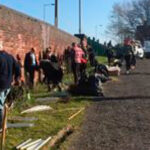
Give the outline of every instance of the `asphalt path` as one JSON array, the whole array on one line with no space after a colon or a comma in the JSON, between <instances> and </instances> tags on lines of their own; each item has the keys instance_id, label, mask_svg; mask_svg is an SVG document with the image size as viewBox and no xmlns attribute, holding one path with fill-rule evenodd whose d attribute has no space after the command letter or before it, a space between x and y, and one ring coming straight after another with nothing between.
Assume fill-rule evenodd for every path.
<instances>
[{"instance_id":1,"label":"asphalt path","mask_svg":"<svg viewBox=\"0 0 150 150\"><path fill-rule=\"evenodd\" d=\"M72 143L68 150L150 150L150 60L146 59L138 61L136 69L132 71L130 75L126 75L123 73L117 80L108 82L104 86L104 92L105 98L97 98L94 103L87 111L85 120L80 130L79 134Z\"/></svg>"}]
</instances>

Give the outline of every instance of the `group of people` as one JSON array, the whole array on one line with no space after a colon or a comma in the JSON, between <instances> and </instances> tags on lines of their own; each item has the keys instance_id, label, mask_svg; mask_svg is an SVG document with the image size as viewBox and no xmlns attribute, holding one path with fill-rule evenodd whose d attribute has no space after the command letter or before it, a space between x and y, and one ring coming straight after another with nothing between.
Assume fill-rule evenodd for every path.
<instances>
[{"instance_id":1,"label":"group of people","mask_svg":"<svg viewBox=\"0 0 150 150\"><path fill-rule=\"evenodd\" d=\"M126 74L129 74L132 68L133 69L134 69L136 65L136 57L134 47L134 41L133 41L130 39L125 39L124 41L124 45L120 47L120 52L119 56L116 56L115 52L112 50L114 49L111 43L112 42L109 42L106 49L106 53L108 60L108 64L110 67L114 59L120 59L120 60L122 63L124 59L125 60L126 66Z\"/></svg>"},{"instance_id":2,"label":"group of people","mask_svg":"<svg viewBox=\"0 0 150 150\"><path fill-rule=\"evenodd\" d=\"M3 112L3 108L5 100L11 88L12 81L14 84L18 85L21 77L22 76L21 69L24 66L24 70L26 82L29 88L34 88L35 73L37 70L40 74L42 68L42 71L44 76L42 80L45 83L50 84L52 83L55 87L56 85L61 89L58 83L62 81L62 79L64 70L62 68L59 62L59 60L56 53L52 51L51 47L47 47L39 61L38 59L37 61L35 49L31 48L29 52L25 54L24 64L25 65L22 65L20 56L18 55L17 54L16 59L11 55L6 52L3 48L3 44L4 43L0 42L0 127L2 124ZM81 79L86 76L87 61L88 62L89 60L90 65L95 67L99 66L95 58L95 54L94 51L91 46L79 44L77 43L72 43L72 45L67 48L64 52L63 58L66 68L66 72L69 73L73 72L74 81L74 85L78 85ZM126 68L128 74L132 66L135 66L136 62L131 41L126 41L124 44L124 49L125 53L124 57L126 62ZM110 43L107 50L108 62L110 65L112 57L111 48L111 43ZM95 71L96 73L105 70L103 66L101 66L100 71Z\"/></svg>"},{"instance_id":3,"label":"group of people","mask_svg":"<svg viewBox=\"0 0 150 150\"><path fill-rule=\"evenodd\" d=\"M81 76L85 76L86 72L87 62L89 61L91 65L93 65L94 67L95 55L93 49L89 46L84 47L84 46L81 45L76 43L72 43L72 44L71 48L70 45L64 52L64 58L66 65L67 72L72 72L74 77L74 83L77 84L78 84L79 80L83 77Z\"/></svg>"},{"instance_id":4,"label":"group of people","mask_svg":"<svg viewBox=\"0 0 150 150\"><path fill-rule=\"evenodd\" d=\"M48 47L44 52L42 58L39 59L41 60L37 60L36 55L35 49L33 48L32 48L25 54L24 65L22 65L22 61L19 55L17 55L15 59L11 54L10 54L5 51L3 47L3 42L0 42L0 127L2 126L3 110L5 100L7 96L10 91L12 83L16 85L19 85L21 80L22 72L21 70L24 69L25 78L26 80L26 84L29 88L33 88L34 86L35 74L36 71L40 72L41 69L43 69L43 75L44 73L43 82L52 82L55 84L59 84L57 83L62 81L63 71L60 65L59 66L59 61L57 56L55 52L52 52L51 47ZM72 71L74 76L74 83L77 85L82 75L83 76L85 73L88 56L88 49L83 47L79 44L75 43L72 43L72 46L67 48L64 53L64 59L67 63L68 68L71 68L67 71ZM91 62L92 60L93 53L91 48L89 48L90 58Z\"/></svg>"},{"instance_id":5,"label":"group of people","mask_svg":"<svg viewBox=\"0 0 150 150\"><path fill-rule=\"evenodd\" d=\"M41 82L47 83L48 81L47 75L48 69L52 72L51 74L53 74L54 70L51 69L52 67L56 69L56 71L58 67L58 71L60 69L58 60L57 56L55 52L52 52L51 47L47 47L45 51L43 51L43 55L42 56L39 60L36 58L35 50L34 48L30 48L32 49L25 55L24 66L25 75L27 86L28 84L29 88L33 88L34 86L35 77L35 73L36 71L40 73L41 75L41 68L43 71L43 75L44 75L43 79L39 79L43 81ZM52 66L53 65L50 69L50 67L48 68L44 63L44 68L43 65L43 61L49 62Z\"/></svg>"},{"instance_id":6,"label":"group of people","mask_svg":"<svg viewBox=\"0 0 150 150\"><path fill-rule=\"evenodd\" d=\"M68 54L70 51L70 53L67 59L68 59L67 61L69 62L70 60L70 64L66 64L69 65L67 66L71 68L74 76L74 80L75 84L78 84L78 82L80 78L85 72L87 60L86 59L86 51L83 50L80 45L76 44L77 43L72 43L72 48L70 49L68 49Z\"/></svg>"},{"instance_id":7,"label":"group of people","mask_svg":"<svg viewBox=\"0 0 150 150\"><path fill-rule=\"evenodd\" d=\"M21 83L22 73L22 69L24 69L26 84L28 88L32 88L34 87L35 73L35 72L40 70L40 64L37 59L36 57L36 53L34 48L32 48L25 54L24 65L22 65L22 61L19 55L17 53L16 58L14 57L6 51L4 49L3 43L4 42L0 41L0 128L2 127L3 115L3 110L5 101L7 97L11 90L12 84L15 85L19 86ZM50 46L48 49L47 47L45 54L42 59L50 59L48 60L53 61L57 62L57 59L54 53L51 53Z\"/></svg>"}]
</instances>

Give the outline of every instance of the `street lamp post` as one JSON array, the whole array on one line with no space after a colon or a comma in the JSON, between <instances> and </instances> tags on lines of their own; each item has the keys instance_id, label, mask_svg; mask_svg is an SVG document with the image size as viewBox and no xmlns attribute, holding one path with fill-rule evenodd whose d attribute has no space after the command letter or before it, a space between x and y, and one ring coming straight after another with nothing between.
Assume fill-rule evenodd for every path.
<instances>
[{"instance_id":1,"label":"street lamp post","mask_svg":"<svg viewBox=\"0 0 150 150\"><path fill-rule=\"evenodd\" d=\"M98 27L102 27L104 25L96 25L95 28L95 37L97 40L98 36Z\"/></svg>"},{"instance_id":2,"label":"street lamp post","mask_svg":"<svg viewBox=\"0 0 150 150\"><path fill-rule=\"evenodd\" d=\"M81 29L82 31L81 26L82 22L81 21L81 0L79 0L79 34L81 34Z\"/></svg>"},{"instance_id":3,"label":"street lamp post","mask_svg":"<svg viewBox=\"0 0 150 150\"><path fill-rule=\"evenodd\" d=\"M50 6L52 4L44 4L43 7L43 21L45 21L46 17L46 7Z\"/></svg>"},{"instance_id":4,"label":"street lamp post","mask_svg":"<svg viewBox=\"0 0 150 150\"><path fill-rule=\"evenodd\" d=\"M58 28L58 0L55 0L55 27Z\"/></svg>"},{"instance_id":5,"label":"street lamp post","mask_svg":"<svg viewBox=\"0 0 150 150\"><path fill-rule=\"evenodd\" d=\"M45 21L46 17L46 7L51 6L55 6L55 22L54 23L56 28L58 28L58 0L55 0L55 3L49 4L44 4L43 7L43 21Z\"/></svg>"}]
</instances>

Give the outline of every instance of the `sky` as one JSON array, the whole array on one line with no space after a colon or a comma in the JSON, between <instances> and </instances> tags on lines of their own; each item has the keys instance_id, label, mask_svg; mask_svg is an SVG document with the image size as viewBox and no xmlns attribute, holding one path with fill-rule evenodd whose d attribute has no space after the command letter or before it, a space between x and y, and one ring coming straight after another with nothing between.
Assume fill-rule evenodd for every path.
<instances>
[{"instance_id":1,"label":"sky","mask_svg":"<svg viewBox=\"0 0 150 150\"><path fill-rule=\"evenodd\" d=\"M110 38L105 32L109 23L113 5L117 2L123 2L127 0L81 0L82 2L82 33L86 34L86 35L91 37L95 37L100 40L100 42L108 41L111 39ZM63 30L72 34L78 33L79 31L79 6L79 0L58 0L59 2L59 28ZM36 18L42 20L43 20L44 13L43 9L44 4L54 4L55 0L0 0L0 4L1 4L19 11ZM45 21L53 25L54 23L54 6L50 5L46 7L45 8Z\"/></svg>"}]
</instances>

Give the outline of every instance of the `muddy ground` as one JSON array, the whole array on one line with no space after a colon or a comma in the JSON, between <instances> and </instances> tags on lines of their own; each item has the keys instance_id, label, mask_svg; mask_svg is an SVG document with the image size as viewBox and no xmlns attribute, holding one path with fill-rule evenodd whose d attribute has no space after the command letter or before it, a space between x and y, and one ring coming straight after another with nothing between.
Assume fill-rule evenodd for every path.
<instances>
[{"instance_id":1,"label":"muddy ground","mask_svg":"<svg viewBox=\"0 0 150 150\"><path fill-rule=\"evenodd\" d=\"M97 99L92 106L88 109L86 114L86 118L81 129L80 128L80 133L78 137L73 142L69 149L70 150L150 150L150 60L144 59L146 60L139 60L137 64L137 68L129 75L122 74L117 81L112 81L104 85L104 89L105 99Z\"/></svg>"}]
</instances>

